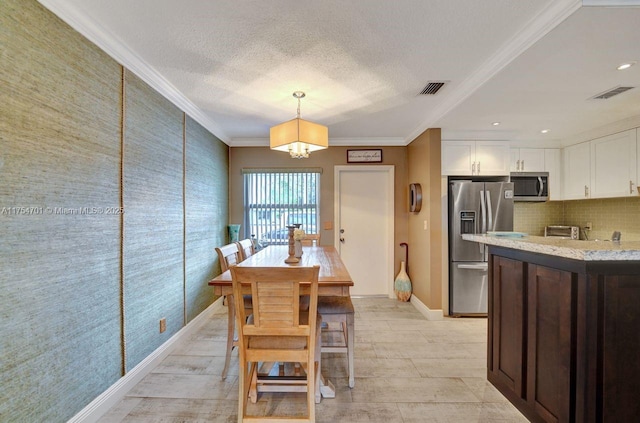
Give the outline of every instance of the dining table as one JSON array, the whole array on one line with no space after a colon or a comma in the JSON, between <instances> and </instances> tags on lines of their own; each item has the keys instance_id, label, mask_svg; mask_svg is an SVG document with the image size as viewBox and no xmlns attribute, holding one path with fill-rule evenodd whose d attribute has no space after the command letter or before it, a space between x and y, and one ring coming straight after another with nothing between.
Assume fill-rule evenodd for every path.
<instances>
[{"instance_id":1,"label":"dining table","mask_svg":"<svg viewBox=\"0 0 640 423\"><path fill-rule=\"evenodd\" d=\"M280 267L303 266L307 267L319 265L318 296L350 296L350 289L354 284L352 279L337 250L332 246L302 246L302 254L297 263L288 263L284 261L289 257L289 245L270 245L250 256L235 266L242 267ZM213 287L215 296L227 296L228 316L228 330L233 332L235 319L235 306L232 298L233 294L232 279L229 269L208 282L208 285ZM335 386L321 374L320 379L320 390L323 398L335 398ZM302 284L300 292L301 295L309 295L309 289ZM250 287L246 286L246 294L251 294Z\"/></svg>"}]
</instances>

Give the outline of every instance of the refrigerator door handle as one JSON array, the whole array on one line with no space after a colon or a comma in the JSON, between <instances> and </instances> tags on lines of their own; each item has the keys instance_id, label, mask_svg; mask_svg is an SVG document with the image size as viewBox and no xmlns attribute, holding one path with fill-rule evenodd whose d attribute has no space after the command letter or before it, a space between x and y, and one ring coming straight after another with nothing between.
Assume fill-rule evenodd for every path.
<instances>
[{"instance_id":1,"label":"refrigerator door handle","mask_svg":"<svg viewBox=\"0 0 640 423\"><path fill-rule=\"evenodd\" d=\"M487 229L486 224L487 223L486 218L486 212L485 195L485 191L480 191L481 211L481 224L482 224L481 228L481 232L482 234L486 233Z\"/></svg>"},{"instance_id":2,"label":"refrigerator door handle","mask_svg":"<svg viewBox=\"0 0 640 423\"><path fill-rule=\"evenodd\" d=\"M481 210L481 234L485 234L487 230L486 225L486 212L485 195L485 191L481 190L480 192ZM479 251L483 256L484 258L485 248L484 244L480 243L478 243Z\"/></svg>"},{"instance_id":3,"label":"refrigerator door handle","mask_svg":"<svg viewBox=\"0 0 640 423\"><path fill-rule=\"evenodd\" d=\"M488 190L486 191L487 201L487 208L488 226L488 230L492 231L493 230L495 229L493 223L492 203L491 200L490 191Z\"/></svg>"},{"instance_id":4,"label":"refrigerator door handle","mask_svg":"<svg viewBox=\"0 0 640 423\"><path fill-rule=\"evenodd\" d=\"M488 263L484 262L486 263L476 264L459 264L456 266L460 269L478 270L487 271L488 269Z\"/></svg>"}]
</instances>

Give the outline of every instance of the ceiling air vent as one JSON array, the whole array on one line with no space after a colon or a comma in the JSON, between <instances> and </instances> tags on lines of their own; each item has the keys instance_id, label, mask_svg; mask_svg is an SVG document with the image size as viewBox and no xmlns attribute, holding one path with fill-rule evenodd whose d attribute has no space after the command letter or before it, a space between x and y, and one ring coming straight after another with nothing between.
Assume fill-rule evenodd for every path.
<instances>
[{"instance_id":1,"label":"ceiling air vent","mask_svg":"<svg viewBox=\"0 0 640 423\"><path fill-rule=\"evenodd\" d=\"M593 97L591 98L594 99L608 99L616 95L617 95L634 88L635 87L627 86L619 86L612 89L608 90Z\"/></svg>"},{"instance_id":2,"label":"ceiling air vent","mask_svg":"<svg viewBox=\"0 0 640 423\"><path fill-rule=\"evenodd\" d=\"M420 95L434 95L444 86L447 81L429 81L427 84L420 93Z\"/></svg>"}]
</instances>

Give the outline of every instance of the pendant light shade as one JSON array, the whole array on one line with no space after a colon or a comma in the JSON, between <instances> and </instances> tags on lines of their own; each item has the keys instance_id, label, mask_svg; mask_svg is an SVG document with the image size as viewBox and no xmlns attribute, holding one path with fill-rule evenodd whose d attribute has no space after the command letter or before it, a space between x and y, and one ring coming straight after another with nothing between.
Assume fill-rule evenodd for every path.
<instances>
[{"instance_id":1,"label":"pendant light shade","mask_svg":"<svg viewBox=\"0 0 640 423\"><path fill-rule=\"evenodd\" d=\"M300 118L300 99L306 95L303 92L297 91L292 95L298 99L298 112L296 118L270 128L270 147L271 149L290 153L291 157L296 158L308 158L310 152L328 148L328 127L308 121Z\"/></svg>"}]
</instances>

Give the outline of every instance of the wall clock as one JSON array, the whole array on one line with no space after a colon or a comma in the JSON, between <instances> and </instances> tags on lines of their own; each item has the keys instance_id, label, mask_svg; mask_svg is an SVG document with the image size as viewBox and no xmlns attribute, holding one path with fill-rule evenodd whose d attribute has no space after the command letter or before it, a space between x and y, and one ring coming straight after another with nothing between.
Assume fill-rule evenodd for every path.
<instances>
[{"instance_id":1,"label":"wall clock","mask_svg":"<svg viewBox=\"0 0 640 423\"><path fill-rule=\"evenodd\" d=\"M418 183L410 183L410 212L416 213L420 212L422 204L422 196L421 185Z\"/></svg>"}]
</instances>

